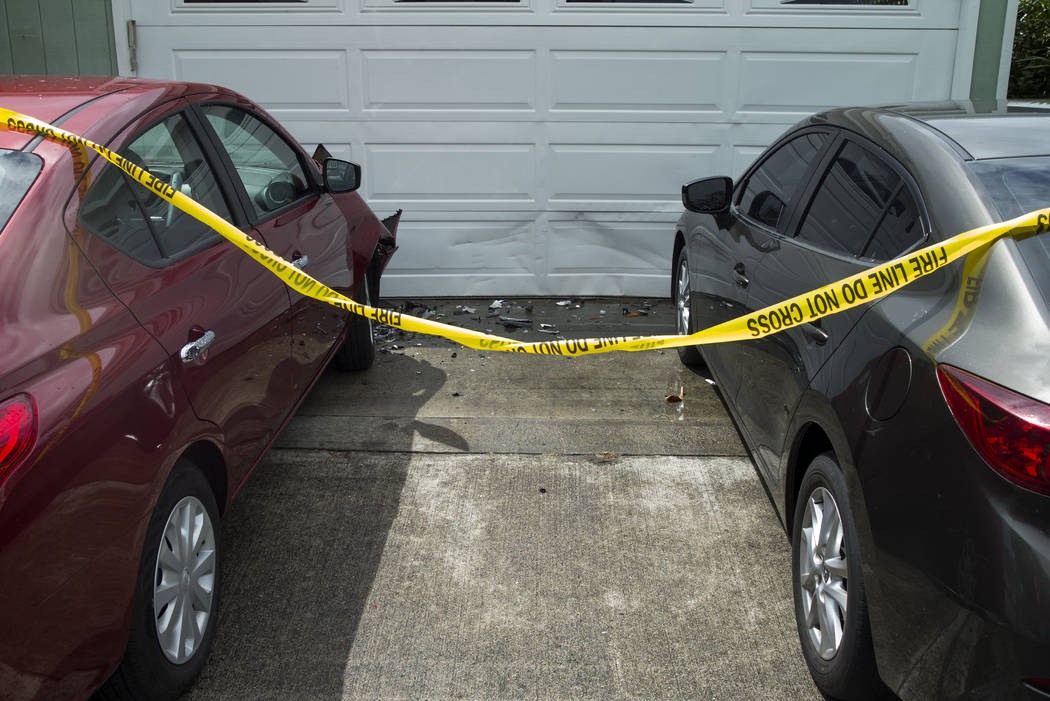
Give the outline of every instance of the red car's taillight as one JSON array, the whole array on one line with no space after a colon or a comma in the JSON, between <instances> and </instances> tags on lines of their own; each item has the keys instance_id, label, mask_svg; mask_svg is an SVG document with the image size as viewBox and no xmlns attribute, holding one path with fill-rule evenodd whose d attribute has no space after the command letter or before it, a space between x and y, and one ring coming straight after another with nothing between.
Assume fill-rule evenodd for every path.
<instances>
[{"instance_id":1,"label":"red car's taillight","mask_svg":"<svg viewBox=\"0 0 1050 701\"><path fill-rule=\"evenodd\" d=\"M941 390L956 420L971 443L989 465L1009 480L1031 490L1050 495L1050 406L987 381L948 365L940 365L937 369Z\"/></svg>"},{"instance_id":2,"label":"red car's taillight","mask_svg":"<svg viewBox=\"0 0 1050 701\"><path fill-rule=\"evenodd\" d=\"M37 418L36 407L32 399L26 395L20 395L0 403L0 485L5 480L30 451L35 443L37 431Z\"/></svg>"}]
</instances>

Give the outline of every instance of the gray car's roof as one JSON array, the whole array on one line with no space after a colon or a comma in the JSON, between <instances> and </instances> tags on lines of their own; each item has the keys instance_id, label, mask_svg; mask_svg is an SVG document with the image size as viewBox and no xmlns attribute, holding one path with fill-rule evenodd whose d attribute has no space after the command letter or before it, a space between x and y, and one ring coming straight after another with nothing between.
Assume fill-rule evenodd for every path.
<instances>
[{"instance_id":1,"label":"gray car's roof","mask_svg":"<svg viewBox=\"0 0 1050 701\"><path fill-rule=\"evenodd\" d=\"M1009 104L1004 101L970 102L960 101L889 106L869 109L880 112L898 114L920 121L939 132L973 159L984 159L1050 155L1050 106L1035 103ZM829 118L838 110L828 113Z\"/></svg>"}]
</instances>

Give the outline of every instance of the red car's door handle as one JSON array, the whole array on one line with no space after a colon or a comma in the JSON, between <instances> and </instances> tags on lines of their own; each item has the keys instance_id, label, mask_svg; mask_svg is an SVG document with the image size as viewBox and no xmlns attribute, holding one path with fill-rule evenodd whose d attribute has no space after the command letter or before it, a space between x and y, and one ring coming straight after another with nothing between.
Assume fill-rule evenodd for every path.
<instances>
[{"instance_id":1,"label":"red car's door handle","mask_svg":"<svg viewBox=\"0 0 1050 701\"><path fill-rule=\"evenodd\" d=\"M180 357L183 363L192 363L200 357L216 338L215 332L208 330L198 339L183 346L180 351Z\"/></svg>"}]
</instances>

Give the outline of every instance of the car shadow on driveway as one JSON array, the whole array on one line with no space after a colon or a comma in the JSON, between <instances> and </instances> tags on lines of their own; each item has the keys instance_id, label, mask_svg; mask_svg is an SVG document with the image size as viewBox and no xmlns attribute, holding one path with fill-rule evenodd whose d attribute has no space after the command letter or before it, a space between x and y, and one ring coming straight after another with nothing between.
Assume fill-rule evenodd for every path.
<instances>
[{"instance_id":1,"label":"car shadow on driveway","mask_svg":"<svg viewBox=\"0 0 1050 701\"><path fill-rule=\"evenodd\" d=\"M405 423L373 424L374 430L383 431L384 452L274 448L266 457L224 518L225 565L219 628L209 662L186 699L240 698L342 698L346 663L363 615L372 603L368 600L391 526L397 515L415 433L459 451L467 448L466 440L450 429L415 420ZM400 380L391 390L402 398L399 416L408 418L446 384L447 373L425 361L403 355L384 356L383 376L392 371ZM330 369L321 380L327 392L345 395L380 374L376 371L343 374ZM345 432L353 432L358 421L352 416L344 416ZM299 411L305 412L319 398L311 396Z\"/></svg>"}]
</instances>

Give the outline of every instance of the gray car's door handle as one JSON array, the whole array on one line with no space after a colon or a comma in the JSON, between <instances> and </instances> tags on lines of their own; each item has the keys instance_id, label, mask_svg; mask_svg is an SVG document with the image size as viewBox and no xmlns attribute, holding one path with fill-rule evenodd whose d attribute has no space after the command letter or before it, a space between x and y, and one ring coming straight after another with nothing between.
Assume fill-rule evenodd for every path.
<instances>
[{"instance_id":1,"label":"gray car's door handle","mask_svg":"<svg viewBox=\"0 0 1050 701\"><path fill-rule=\"evenodd\" d=\"M292 266L297 269L302 270L305 265L309 263L309 259L307 255L301 255L291 261Z\"/></svg>"},{"instance_id":2,"label":"gray car's door handle","mask_svg":"<svg viewBox=\"0 0 1050 701\"><path fill-rule=\"evenodd\" d=\"M749 287L749 280L745 274L745 266L741 263L737 263L734 268L734 279L737 285L743 288Z\"/></svg>"},{"instance_id":3,"label":"gray car's door handle","mask_svg":"<svg viewBox=\"0 0 1050 701\"><path fill-rule=\"evenodd\" d=\"M803 333L811 339L818 345L823 346L829 339L829 335L822 329L816 325L807 323L801 326Z\"/></svg>"},{"instance_id":4,"label":"gray car's door handle","mask_svg":"<svg viewBox=\"0 0 1050 701\"><path fill-rule=\"evenodd\" d=\"M198 359L202 354L211 344L215 340L216 336L213 331L208 330L198 339L183 346L180 352L180 357L183 363L190 363Z\"/></svg>"}]
</instances>

